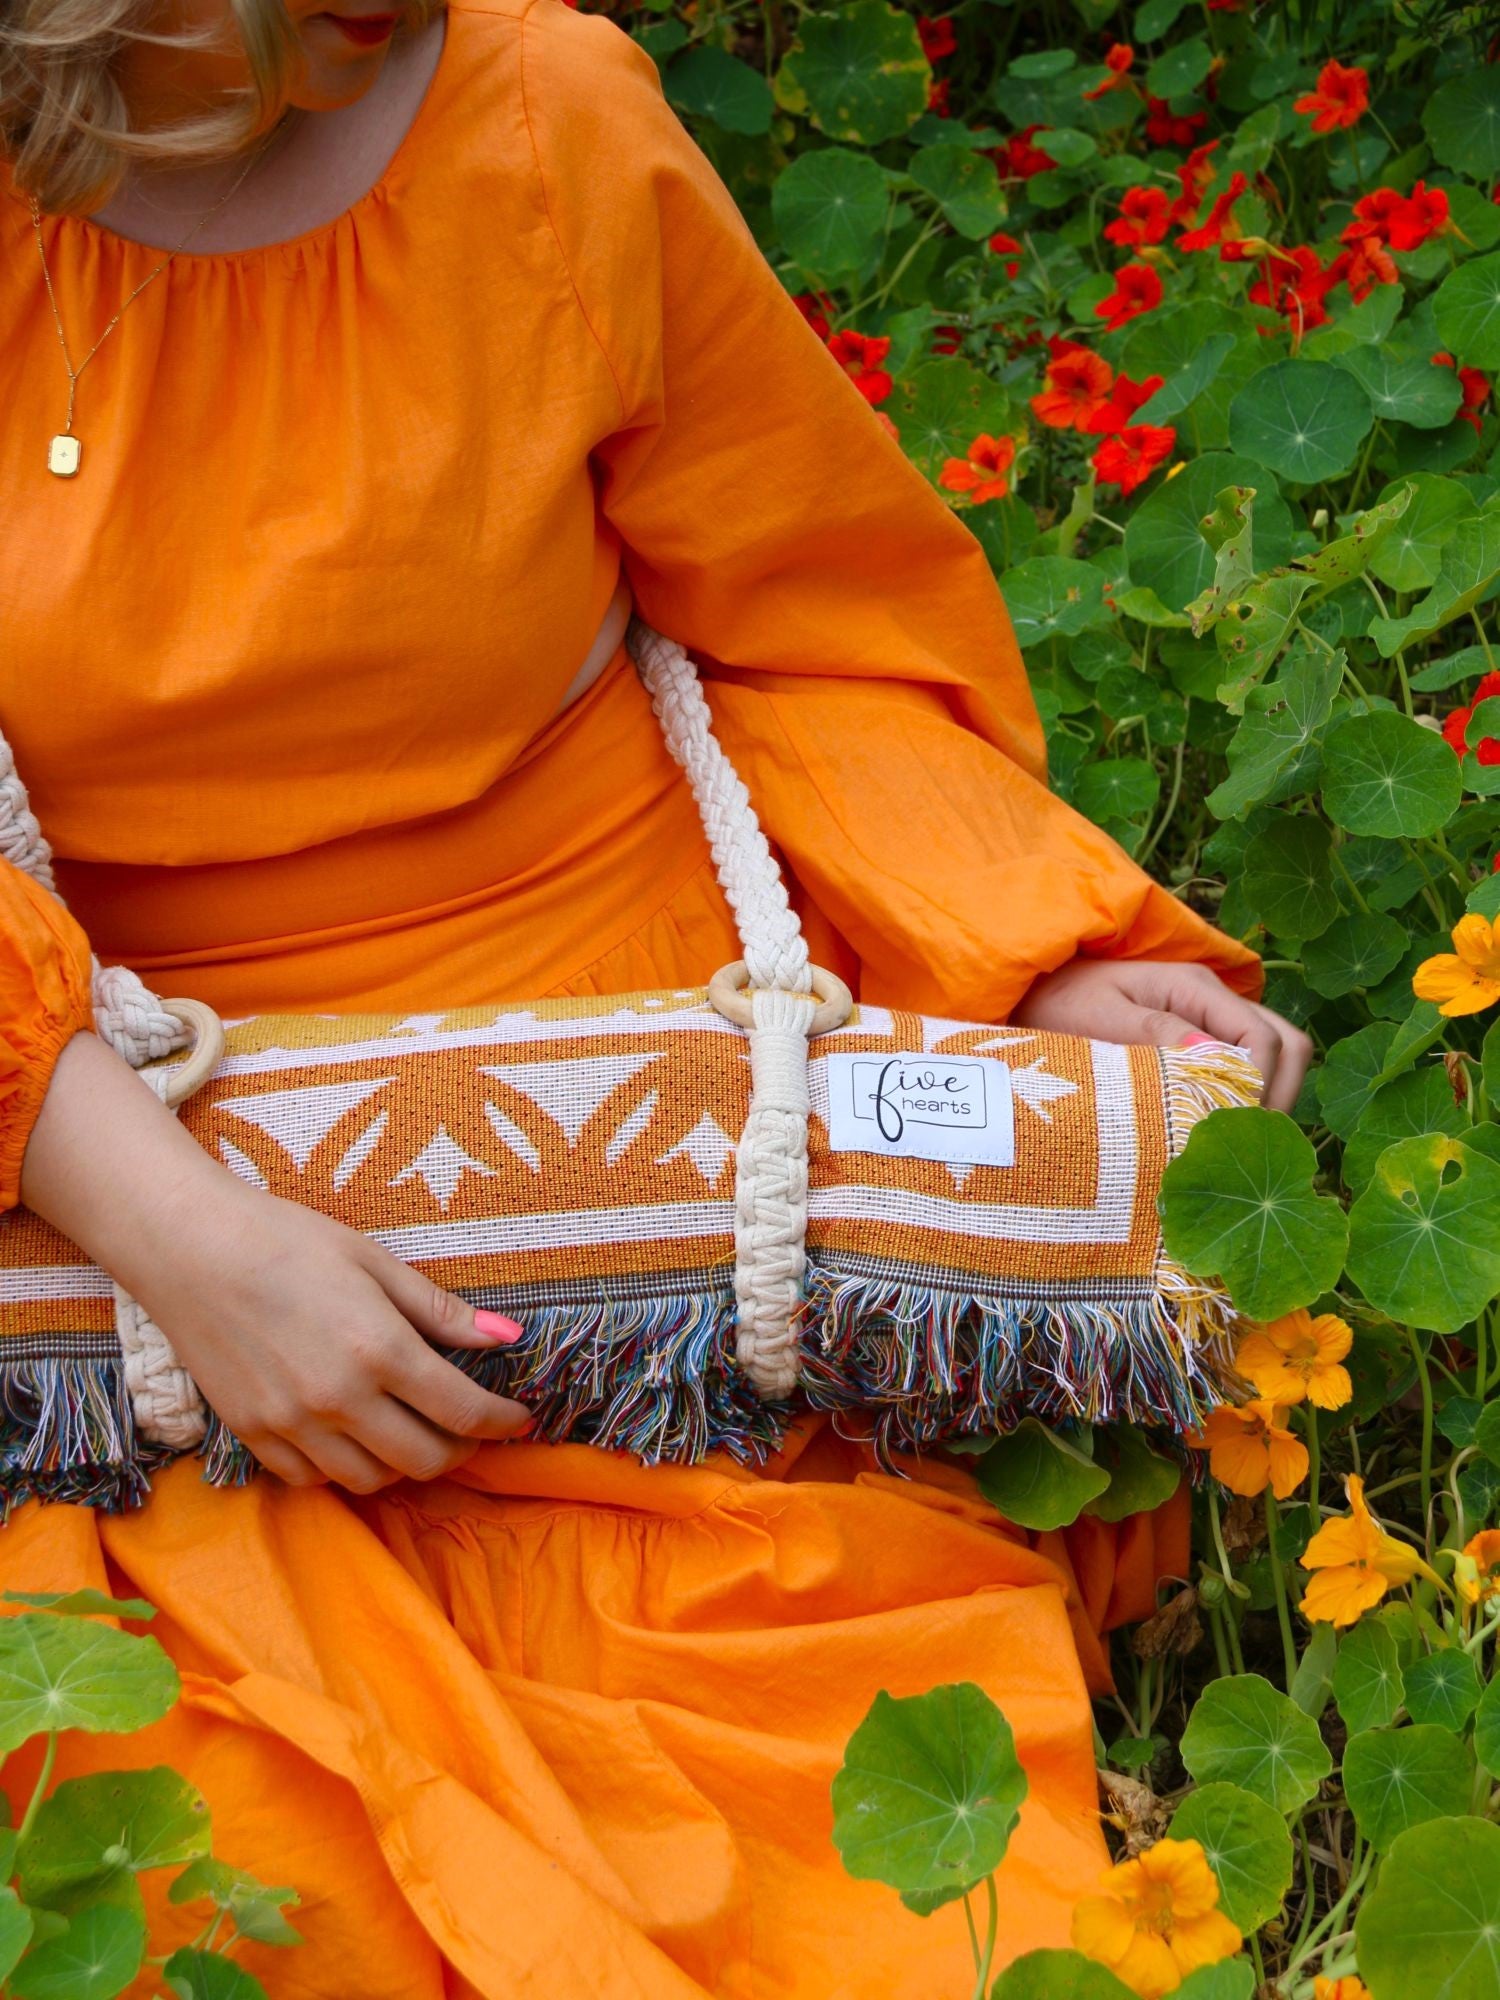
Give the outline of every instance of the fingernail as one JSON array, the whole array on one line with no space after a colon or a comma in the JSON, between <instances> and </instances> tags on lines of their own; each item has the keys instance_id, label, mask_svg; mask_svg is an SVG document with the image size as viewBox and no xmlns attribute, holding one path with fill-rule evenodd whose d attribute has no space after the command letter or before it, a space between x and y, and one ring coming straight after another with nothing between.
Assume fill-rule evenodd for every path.
<instances>
[{"instance_id":1,"label":"fingernail","mask_svg":"<svg viewBox=\"0 0 1500 2000\"><path fill-rule=\"evenodd\" d=\"M521 1338L524 1329L518 1322L503 1315L484 1309L474 1309L474 1326L476 1331L502 1344L513 1344Z\"/></svg>"},{"instance_id":2,"label":"fingernail","mask_svg":"<svg viewBox=\"0 0 1500 2000\"><path fill-rule=\"evenodd\" d=\"M523 1439L532 1434L536 1426L536 1416L528 1416L523 1424L510 1434L512 1441Z\"/></svg>"},{"instance_id":3,"label":"fingernail","mask_svg":"<svg viewBox=\"0 0 1500 2000\"><path fill-rule=\"evenodd\" d=\"M1185 1036L1179 1046L1185 1049L1211 1044L1215 1041L1215 1037L1199 1031L1192 1031Z\"/></svg>"}]
</instances>

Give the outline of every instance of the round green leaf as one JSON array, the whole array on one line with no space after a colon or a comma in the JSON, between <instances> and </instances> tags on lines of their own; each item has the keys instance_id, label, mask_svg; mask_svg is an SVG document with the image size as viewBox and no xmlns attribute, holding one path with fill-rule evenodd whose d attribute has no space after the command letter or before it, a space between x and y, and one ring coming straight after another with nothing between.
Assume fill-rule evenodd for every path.
<instances>
[{"instance_id":1,"label":"round green leaf","mask_svg":"<svg viewBox=\"0 0 1500 2000\"><path fill-rule=\"evenodd\" d=\"M1154 810L1160 793L1160 778L1154 766L1143 758L1110 758L1088 765L1079 773L1074 786L1073 802L1080 812L1100 826L1116 821L1144 818Z\"/></svg>"},{"instance_id":2,"label":"round green leaf","mask_svg":"<svg viewBox=\"0 0 1500 2000\"><path fill-rule=\"evenodd\" d=\"M1414 1724L1404 1728L1367 1731L1348 1739L1342 1769L1344 1788L1361 1834L1382 1850L1410 1828L1435 1819L1466 1813L1474 1783L1473 1759L1467 1746L1444 1727Z\"/></svg>"},{"instance_id":3,"label":"round green leaf","mask_svg":"<svg viewBox=\"0 0 1500 2000\"><path fill-rule=\"evenodd\" d=\"M1007 212L996 167L989 157L964 144L945 142L922 147L912 155L906 170L917 185L937 200L947 220L959 234L975 239L986 237L1001 227Z\"/></svg>"},{"instance_id":4,"label":"round green leaf","mask_svg":"<svg viewBox=\"0 0 1500 2000\"><path fill-rule=\"evenodd\" d=\"M1374 419L1368 391L1347 370L1328 363L1293 359L1272 364L1256 373L1234 399L1228 416L1232 449L1292 481L1307 485L1349 472Z\"/></svg>"},{"instance_id":5,"label":"round green leaf","mask_svg":"<svg viewBox=\"0 0 1500 2000\"><path fill-rule=\"evenodd\" d=\"M34 1930L34 1914L23 1905L13 1888L6 1884L0 1886L0 1981L9 1975L32 1939Z\"/></svg>"},{"instance_id":6,"label":"round green leaf","mask_svg":"<svg viewBox=\"0 0 1500 2000\"><path fill-rule=\"evenodd\" d=\"M19 2000L113 2000L136 1979L144 1953L147 1932L141 1919L129 1911L105 1904L84 1907L71 1919L67 1933L39 1946L22 1960L11 1977L11 1990Z\"/></svg>"},{"instance_id":7,"label":"round green leaf","mask_svg":"<svg viewBox=\"0 0 1500 2000\"><path fill-rule=\"evenodd\" d=\"M1134 510L1127 521L1124 545L1132 584L1151 590L1168 610L1179 611L1213 582L1217 554L1202 532L1202 521L1212 512L1218 492L1232 485L1256 489L1251 515L1254 550L1258 566L1265 570L1289 561L1293 547L1291 517L1267 469L1251 459L1230 452L1210 452L1191 460L1183 473L1165 483Z\"/></svg>"},{"instance_id":8,"label":"round green leaf","mask_svg":"<svg viewBox=\"0 0 1500 2000\"><path fill-rule=\"evenodd\" d=\"M1287 1114L1252 1107L1217 1110L1194 1126L1184 1151L1165 1171L1161 1204L1166 1252L1198 1277L1221 1276L1238 1310L1254 1318L1268 1320L1312 1302L1336 1283L1343 1266L1347 1235L1346 1219L1337 1201L1312 1191L1317 1158L1310 1143Z\"/></svg>"},{"instance_id":9,"label":"round green leaf","mask_svg":"<svg viewBox=\"0 0 1500 2000\"><path fill-rule=\"evenodd\" d=\"M1476 179L1488 180L1500 170L1500 76L1489 66L1476 65L1442 85L1428 101L1422 119L1435 157L1444 165Z\"/></svg>"},{"instance_id":10,"label":"round green leaf","mask_svg":"<svg viewBox=\"0 0 1500 2000\"><path fill-rule=\"evenodd\" d=\"M925 109L931 76L913 17L879 0L856 0L856 4L823 14L809 9L799 20L794 41L776 76L776 93L784 108L807 113L818 127L833 138L870 147L903 134Z\"/></svg>"},{"instance_id":11,"label":"round green leaf","mask_svg":"<svg viewBox=\"0 0 1500 2000\"><path fill-rule=\"evenodd\" d=\"M1332 1678L1334 1696L1340 1715L1350 1733L1388 1726L1400 1711L1404 1700L1404 1686L1397 1645L1388 1627L1378 1619L1365 1618L1341 1639Z\"/></svg>"},{"instance_id":12,"label":"round green leaf","mask_svg":"<svg viewBox=\"0 0 1500 2000\"><path fill-rule=\"evenodd\" d=\"M1010 572L1004 580L1004 595L1018 643L1024 648L1056 635L1072 635L1107 621L1111 615L1103 601L1105 575L1096 566L1069 557L1035 557Z\"/></svg>"},{"instance_id":13,"label":"round green leaf","mask_svg":"<svg viewBox=\"0 0 1500 2000\"><path fill-rule=\"evenodd\" d=\"M933 359L897 381L893 397L885 407L897 425L903 447L929 478L936 479L948 457L964 457L972 440L979 434L1002 435L1010 419L1010 404L1004 389L956 355ZM1103 580L1095 570L1095 623L1109 615L1102 605ZM1059 607L1058 631L1075 631L1082 628L1066 607ZM1007 577L1007 596L1016 578L1031 567L1024 562ZM989 515L996 503L989 503L979 512ZM1072 569L1087 570L1089 565L1073 564Z\"/></svg>"},{"instance_id":14,"label":"round green leaf","mask_svg":"<svg viewBox=\"0 0 1500 2000\"><path fill-rule=\"evenodd\" d=\"M179 1679L173 1663L153 1637L128 1633L83 1619L43 1614L20 1614L0 1620L0 1754L7 1754L30 1736L56 1729L126 1732L141 1728L168 1712L179 1694Z\"/></svg>"},{"instance_id":15,"label":"round green leaf","mask_svg":"<svg viewBox=\"0 0 1500 2000\"><path fill-rule=\"evenodd\" d=\"M1500 1988L1500 1827L1476 1818L1437 1819L1397 1837L1384 1859L1374 1887L1366 1892L1356 1917L1355 1934L1360 1971L1375 2000L1493 2000Z\"/></svg>"},{"instance_id":16,"label":"round green leaf","mask_svg":"<svg viewBox=\"0 0 1500 2000\"><path fill-rule=\"evenodd\" d=\"M1245 1674L1212 1681L1200 1696L1189 1719L1180 1746L1184 1766L1201 1786L1219 1782L1240 1786L1282 1814L1292 1812L1312 1798L1331 1769L1331 1758L1315 1723L1261 1675Z\"/></svg>"},{"instance_id":17,"label":"round green leaf","mask_svg":"<svg viewBox=\"0 0 1500 2000\"><path fill-rule=\"evenodd\" d=\"M1409 945L1405 928L1388 916L1354 913L1339 917L1317 937L1304 943L1303 968L1310 987L1325 998L1338 998L1379 983L1401 962Z\"/></svg>"},{"instance_id":18,"label":"round green leaf","mask_svg":"<svg viewBox=\"0 0 1500 2000\"><path fill-rule=\"evenodd\" d=\"M1493 1678L1486 1687L1476 1710L1474 1730L1474 1748L1479 1761L1494 1775L1500 1775L1500 1678Z\"/></svg>"},{"instance_id":19,"label":"round green leaf","mask_svg":"<svg viewBox=\"0 0 1500 2000\"><path fill-rule=\"evenodd\" d=\"M1443 1133L1457 1137L1471 1130L1465 1111L1458 1107L1444 1067L1433 1063L1400 1076L1380 1088L1361 1117L1342 1161L1345 1184L1355 1193L1364 1192L1385 1149L1403 1140Z\"/></svg>"},{"instance_id":20,"label":"round green leaf","mask_svg":"<svg viewBox=\"0 0 1500 2000\"><path fill-rule=\"evenodd\" d=\"M834 1842L849 1873L858 1879L876 1879L904 1892L962 1891L992 1873L1003 1857L1027 1790L1026 1775L1018 1759L1010 1726L992 1700L976 1684L960 1683L901 1700L882 1691L848 1743L843 1764L833 1783Z\"/></svg>"},{"instance_id":21,"label":"round green leaf","mask_svg":"<svg viewBox=\"0 0 1500 2000\"><path fill-rule=\"evenodd\" d=\"M261 1983L237 1964L217 1953L203 1952L185 1946L172 1954L163 1970L167 1984L176 2000L266 2000L265 1990Z\"/></svg>"},{"instance_id":22,"label":"round green leaf","mask_svg":"<svg viewBox=\"0 0 1500 2000\"><path fill-rule=\"evenodd\" d=\"M1396 1032L1394 1024L1380 1020L1333 1044L1317 1076L1319 1101L1326 1123L1341 1139L1350 1140L1362 1114L1376 1092Z\"/></svg>"},{"instance_id":23,"label":"round green leaf","mask_svg":"<svg viewBox=\"0 0 1500 2000\"><path fill-rule=\"evenodd\" d=\"M1339 916L1339 904L1331 856L1331 837L1321 821L1309 815L1279 814L1245 846L1243 890L1267 926L1278 935L1305 940L1319 936Z\"/></svg>"},{"instance_id":24,"label":"round green leaf","mask_svg":"<svg viewBox=\"0 0 1500 2000\"><path fill-rule=\"evenodd\" d=\"M799 155L776 177L771 196L772 214L781 242L790 256L807 272L827 282L846 278L864 265L880 242L890 199L885 176L873 158L835 146Z\"/></svg>"},{"instance_id":25,"label":"round green leaf","mask_svg":"<svg viewBox=\"0 0 1500 2000\"><path fill-rule=\"evenodd\" d=\"M1462 1731L1479 1703L1481 1688L1479 1674L1472 1657L1460 1650L1449 1648L1423 1656L1405 1671L1405 1705L1414 1724L1429 1724L1456 1734Z\"/></svg>"},{"instance_id":26,"label":"round green leaf","mask_svg":"<svg viewBox=\"0 0 1500 2000\"><path fill-rule=\"evenodd\" d=\"M775 108L773 94L763 75L724 50L706 45L685 51L673 61L664 74L664 89L669 101L689 113L704 116L724 130L749 135L761 135L769 132Z\"/></svg>"},{"instance_id":27,"label":"round green leaf","mask_svg":"<svg viewBox=\"0 0 1500 2000\"><path fill-rule=\"evenodd\" d=\"M1033 1530L1049 1530L1072 1524L1090 1501L1104 1495L1111 1475L1092 1459L1030 1416L978 1458L974 1468L980 1491L1012 1523Z\"/></svg>"},{"instance_id":28,"label":"round green leaf","mask_svg":"<svg viewBox=\"0 0 1500 2000\"><path fill-rule=\"evenodd\" d=\"M1010 1964L990 1991L989 2000L1131 2000L1132 1991L1103 1965L1072 1950L1041 1950L1028 1953Z\"/></svg>"},{"instance_id":29,"label":"round green leaf","mask_svg":"<svg viewBox=\"0 0 1500 2000\"><path fill-rule=\"evenodd\" d=\"M1500 1165L1445 1134L1399 1141L1380 1156L1371 1184L1350 1210L1349 1273L1371 1303L1394 1319L1440 1333L1457 1332L1500 1292Z\"/></svg>"},{"instance_id":30,"label":"round green leaf","mask_svg":"<svg viewBox=\"0 0 1500 2000\"><path fill-rule=\"evenodd\" d=\"M1369 561L1371 574L1394 589L1407 592L1429 589L1439 574L1443 549L1456 531L1459 522L1473 512L1473 498L1458 480L1417 472L1400 484L1413 488L1409 504L1372 552ZM1401 488L1393 485L1382 497L1389 497ZM1454 374L1454 370L1434 369L1434 374ZM1420 676L1414 678L1414 685L1427 685Z\"/></svg>"},{"instance_id":31,"label":"round green leaf","mask_svg":"<svg viewBox=\"0 0 1500 2000\"><path fill-rule=\"evenodd\" d=\"M1204 38L1194 37L1174 45L1152 63L1147 72L1147 87L1151 94L1164 100L1189 94L1204 80L1213 64L1213 50Z\"/></svg>"},{"instance_id":32,"label":"round green leaf","mask_svg":"<svg viewBox=\"0 0 1500 2000\"><path fill-rule=\"evenodd\" d=\"M1113 1426L1095 1431L1095 1461L1109 1476L1109 1487L1086 1506L1085 1513L1113 1523L1136 1514L1148 1512L1165 1503L1178 1490L1182 1477L1181 1465L1152 1451L1139 1430L1129 1426Z\"/></svg>"},{"instance_id":33,"label":"round green leaf","mask_svg":"<svg viewBox=\"0 0 1500 2000\"><path fill-rule=\"evenodd\" d=\"M1283 1814L1262 1798L1234 1783L1207 1784L1189 1793L1171 1821L1171 1838L1199 1840L1220 1887L1220 1906L1240 1931L1249 1935L1276 1915L1291 1881L1293 1858L1290 1834Z\"/></svg>"},{"instance_id":34,"label":"round green leaf","mask_svg":"<svg viewBox=\"0 0 1500 2000\"><path fill-rule=\"evenodd\" d=\"M1385 838L1421 838L1440 831L1456 811L1463 793L1461 764L1442 737L1402 715L1387 710L1347 716L1333 726L1325 740L1324 807L1334 823L1354 833L1375 835Z\"/></svg>"},{"instance_id":35,"label":"round green leaf","mask_svg":"<svg viewBox=\"0 0 1500 2000\"><path fill-rule=\"evenodd\" d=\"M1435 364L1429 355L1399 354L1386 347L1364 344L1338 355L1335 365L1349 372L1365 390L1376 418L1401 421L1421 429L1441 429L1454 419L1462 402L1462 386L1455 369Z\"/></svg>"},{"instance_id":36,"label":"round green leaf","mask_svg":"<svg viewBox=\"0 0 1500 2000\"><path fill-rule=\"evenodd\" d=\"M166 1766L109 1773L63 1781L43 1803L18 1854L22 1891L28 1902L48 1904L77 1884L122 1871L136 1873L149 1868L188 1862L209 1852L211 1841L209 1810L202 1794Z\"/></svg>"},{"instance_id":37,"label":"round green leaf","mask_svg":"<svg viewBox=\"0 0 1500 2000\"><path fill-rule=\"evenodd\" d=\"M1432 301L1439 339L1460 365L1490 370L1500 365L1500 252L1458 264L1440 286Z\"/></svg>"}]
</instances>

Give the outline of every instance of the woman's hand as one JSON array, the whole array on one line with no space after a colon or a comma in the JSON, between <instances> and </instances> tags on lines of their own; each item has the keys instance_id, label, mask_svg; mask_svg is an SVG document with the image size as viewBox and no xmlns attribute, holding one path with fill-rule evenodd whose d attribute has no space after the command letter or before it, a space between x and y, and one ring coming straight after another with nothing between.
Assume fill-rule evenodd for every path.
<instances>
[{"instance_id":1,"label":"woman's hand","mask_svg":"<svg viewBox=\"0 0 1500 2000\"><path fill-rule=\"evenodd\" d=\"M81 1031L62 1049L23 1159L21 1194L26 1204L69 1236L146 1308L219 1416L269 1470L297 1486L331 1480L364 1494L404 1477L431 1479L466 1461L484 1439L515 1437L529 1422L525 1406L483 1389L430 1346L485 1347L520 1333L514 1322L494 1318L493 1331L480 1330L473 1310L362 1235L314 1211L251 1187L214 1161L119 1058L91 1032Z\"/></svg>"},{"instance_id":2,"label":"woman's hand","mask_svg":"<svg viewBox=\"0 0 1500 2000\"><path fill-rule=\"evenodd\" d=\"M1262 1101L1273 1109L1292 1110L1314 1050L1309 1037L1285 1018L1232 992L1208 967L1189 963L1079 958L1036 980L1010 1017L1012 1023L1113 1042L1175 1048L1195 1034L1248 1048L1264 1080Z\"/></svg>"}]
</instances>

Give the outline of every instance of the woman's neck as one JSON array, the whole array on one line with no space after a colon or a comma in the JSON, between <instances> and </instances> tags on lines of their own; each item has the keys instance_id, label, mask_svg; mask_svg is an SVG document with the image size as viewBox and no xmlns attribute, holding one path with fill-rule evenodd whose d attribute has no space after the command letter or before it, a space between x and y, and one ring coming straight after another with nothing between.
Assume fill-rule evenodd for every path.
<instances>
[{"instance_id":1,"label":"woman's neck","mask_svg":"<svg viewBox=\"0 0 1500 2000\"><path fill-rule=\"evenodd\" d=\"M288 127L272 135L264 161L252 169L233 199L194 236L188 253L234 252L283 241L330 222L354 205L380 180L416 116L441 57L447 17L441 10L416 37L394 43L373 86L355 103L330 111L287 113ZM202 167L132 173L110 201L90 218L121 236L166 251L178 244L199 216L223 195L245 164L243 157Z\"/></svg>"}]
</instances>

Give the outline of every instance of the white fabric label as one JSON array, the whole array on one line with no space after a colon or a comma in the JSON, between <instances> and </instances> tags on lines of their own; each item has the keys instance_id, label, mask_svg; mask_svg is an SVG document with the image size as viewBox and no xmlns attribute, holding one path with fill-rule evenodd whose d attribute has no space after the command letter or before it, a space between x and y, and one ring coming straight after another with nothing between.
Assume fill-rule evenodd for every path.
<instances>
[{"instance_id":1,"label":"white fabric label","mask_svg":"<svg viewBox=\"0 0 1500 2000\"><path fill-rule=\"evenodd\" d=\"M911 1054L888 1056L830 1052L824 1060L829 1093L828 1136L832 1152L859 1151L891 1157L1008 1167L1015 1163L1012 1075L1006 1063L989 1057Z\"/></svg>"}]
</instances>

